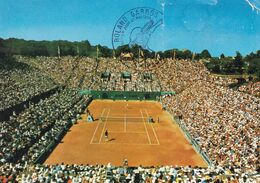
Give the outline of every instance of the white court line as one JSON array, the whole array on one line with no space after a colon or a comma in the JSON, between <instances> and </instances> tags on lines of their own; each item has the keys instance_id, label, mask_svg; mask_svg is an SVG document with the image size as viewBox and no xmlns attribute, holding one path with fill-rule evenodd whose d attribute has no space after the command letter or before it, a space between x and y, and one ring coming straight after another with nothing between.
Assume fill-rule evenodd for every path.
<instances>
[{"instance_id":1,"label":"white court line","mask_svg":"<svg viewBox=\"0 0 260 183\"><path fill-rule=\"evenodd\" d=\"M107 122L107 118L110 112L110 108L109 107L108 112L106 116L106 119L103 127L101 135L100 136L99 143L100 145L101 141L105 128Z\"/></svg>"},{"instance_id":2,"label":"white court line","mask_svg":"<svg viewBox=\"0 0 260 183\"><path fill-rule=\"evenodd\" d=\"M143 120L146 132L148 139L150 145L151 145L151 141L148 133L146 125L144 120ZM143 117L144 117L141 109L140 108L140 112L142 116Z\"/></svg>"},{"instance_id":3,"label":"white court line","mask_svg":"<svg viewBox=\"0 0 260 183\"><path fill-rule=\"evenodd\" d=\"M106 109L106 108L104 108L101 114L101 116L102 118L104 113Z\"/></svg>"},{"instance_id":4,"label":"white court line","mask_svg":"<svg viewBox=\"0 0 260 183\"><path fill-rule=\"evenodd\" d=\"M92 144L96 133L100 123L99 121L92 137L90 144ZM104 115L103 114L106 109L107 108L103 108L102 114L100 115Z\"/></svg>"},{"instance_id":5,"label":"white court line","mask_svg":"<svg viewBox=\"0 0 260 183\"><path fill-rule=\"evenodd\" d=\"M152 124L150 122L150 126L151 126L156 139L157 140L157 144L160 145L160 143L156 133ZM147 111L147 109L145 109L145 111L148 118L149 116L149 115Z\"/></svg>"},{"instance_id":6,"label":"white court line","mask_svg":"<svg viewBox=\"0 0 260 183\"><path fill-rule=\"evenodd\" d=\"M120 119L124 118L125 117L127 116L120 116L122 117L118 116L109 116L109 118ZM132 116L133 117L129 116L126 118L133 119L142 119L142 117L138 117L140 116L136 117ZM120 114L122 113L117 113ZM103 117L102 115L101 117Z\"/></svg>"},{"instance_id":7,"label":"white court line","mask_svg":"<svg viewBox=\"0 0 260 183\"><path fill-rule=\"evenodd\" d=\"M145 146L143 145L152 146L157 146L160 144L146 144L148 143L144 144L132 143L113 143L109 142L111 143L92 143L95 144L100 144L98 145L103 144L112 145L110 144L115 145L134 145L132 146L140 145Z\"/></svg>"},{"instance_id":8,"label":"white court line","mask_svg":"<svg viewBox=\"0 0 260 183\"><path fill-rule=\"evenodd\" d=\"M109 133L123 133L136 134L146 134L146 132L144 132L138 131L140 132L136 131L138 132L132 131L125 132L123 131L109 131Z\"/></svg>"},{"instance_id":9,"label":"white court line","mask_svg":"<svg viewBox=\"0 0 260 183\"><path fill-rule=\"evenodd\" d=\"M107 108L104 108L100 116L98 117L101 118L102 118L104 113Z\"/></svg>"}]
</instances>

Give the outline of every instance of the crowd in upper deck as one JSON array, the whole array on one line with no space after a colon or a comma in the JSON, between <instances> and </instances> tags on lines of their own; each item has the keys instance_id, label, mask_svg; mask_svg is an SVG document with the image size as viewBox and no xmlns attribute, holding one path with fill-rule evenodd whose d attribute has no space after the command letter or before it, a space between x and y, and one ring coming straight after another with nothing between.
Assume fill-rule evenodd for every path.
<instances>
[{"instance_id":1,"label":"crowd in upper deck","mask_svg":"<svg viewBox=\"0 0 260 183\"><path fill-rule=\"evenodd\" d=\"M56 86L56 85L50 78L45 75L40 71L26 64L21 63L10 60L6 60L4 61L0 61L0 94L1 92L0 99L1 100L0 107L0 112L8 108L27 100L34 96L44 92Z\"/></svg>"}]
</instances>

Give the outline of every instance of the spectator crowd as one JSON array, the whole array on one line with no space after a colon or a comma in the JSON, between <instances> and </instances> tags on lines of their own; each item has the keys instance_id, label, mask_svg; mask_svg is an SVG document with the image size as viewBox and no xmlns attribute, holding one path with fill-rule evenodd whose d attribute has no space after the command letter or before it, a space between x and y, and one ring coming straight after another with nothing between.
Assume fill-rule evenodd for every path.
<instances>
[{"instance_id":1,"label":"spectator crowd","mask_svg":"<svg viewBox=\"0 0 260 183\"><path fill-rule=\"evenodd\" d=\"M246 84L239 87L238 90L242 92L250 94L255 96L260 97L260 83L259 81L257 82L250 82Z\"/></svg>"},{"instance_id":2,"label":"spectator crowd","mask_svg":"<svg viewBox=\"0 0 260 183\"><path fill-rule=\"evenodd\" d=\"M174 97L165 97L163 100L169 111L175 116L179 118L181 122L186 128L192 137L200 146L202 151L206 153L213 162L214 164L224 166L231 165L237 168L240 168L253 173L258 170L259 172L259 140L260 134L259 128L260 114L259 110L260 104L260 100L254 96L232 90L225 87L216 85L213 83L203 81L199 81L189 88L188 88L178 95Z\"/></svg>"},{"instance_id":3,"label":"spectator crowd","mask_svg":"<svg viewBox=\"0 0 260 183\"><path fill-rule=\"evenodd\" d=\"M5 182L9 180L15 182L96 182L112 181L117 182L257 182L259 178L260 113L259 86L259 82L250 82L246 85L239 87L238 91L227 88L234 80L212 76L201 61L193 62L186 60L163 59L159 61L151 59L138 62L113 60L108 58L97 59L82 57L38 57L34 58L15 56L16 62L7 61L0 63L0 87L1 97L0 111L25 101L56 86L66 86L54 94L38 103L32 103L23 111L19 114L13 114L9 120L0 122L0 159L1 169L0 181ZM110 165L46 165L34 164L46 150L50 144L58 142L61 135L67 131L71 124L76 121L86 104L90 100L90 96L79 96L77 89L101 90L140 91L175 91L176 95L163 97L161 102L165 105L171 114L179 119L181 124L186 128L190 135L199 145L201 151L208 155L213 165L207 168L165 166L159 167L114 167ZM129 78L122 77L122 73L130 74ZM109 77L101 77L103 73L108 73ZM145 75L151 76L146 79Z\"/></svg>"},{"instance_id":4,"label":"spectator crowd","mask_svg":"<svg viewBox=\"0 0 260 183\"><path fill-rule=\"evenodd\" d=\"M43 100L36 104L31 104L28 108L18 115L11 116L9 121L4 121L0 123L0 138L1 136L0 145L0 160L2 163L11 162L29 162L33 163L47 147L57 136L60 133L72 122L77 119L77 114L81 113L83 108L82 107L87 104L88 97L82 97L78 95L77 91L69 90L63 90L44 100Z\"/></svg>"},{"instance_id":5,"label":"spectator crowd","mask_svg":"<svg viewBox=\"0 0 260 183\"><path fill-rule=\"evenodd\" d=\"M51 89L55 87L56 85L51 79L45 75L40 71L26 64L9 60L0 61L0 91L1 95L0 96L1 103L0 104L0 112L10 107L20 103L27 100L36 95L42 93Z\"/></svg>"},{"instance_id":6,"label":"spectator crowd","mask_svg":"<svg viewBox=\"0 0 260 183\"><path fill-rule=\"evenodd\" d=\"M0 168L1 172L0 179L4 182L10 181L11 182L32 183L36 182L75 183L112 183L110 182L119 183L147 183L166 182L173 183L171 182L182 183L207 183L211 182L218 183L257 183L260 179L259 175L250 175L240 172L235 169L230 169L226 167L222 167L218 166L205 168L185 166L186 167L170 166L147 167L137 166L139 167L112 166L110 163L106 165L68 165L62 164L58 165L42 165L38 164L34 165L30 164L23 165L17 164L6 164Z\"/></svg>"}]
</instances>

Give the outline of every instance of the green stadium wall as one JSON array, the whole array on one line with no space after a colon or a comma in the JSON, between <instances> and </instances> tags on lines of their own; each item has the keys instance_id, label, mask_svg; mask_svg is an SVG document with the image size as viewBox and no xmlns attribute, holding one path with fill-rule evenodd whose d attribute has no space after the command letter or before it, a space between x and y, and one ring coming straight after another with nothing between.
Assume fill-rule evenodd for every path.
<instances>
[{"instance_id":1,"label":"green stadium wall","mask_svg":"<svg viewBox=\"0 0 260 183\"><path fill-rule=\"evenodd\" d=\"M146 92L128 91L106 91L88 90L84 90L80 91L81 96L82 95L87 95L85 94L92 95L93 99L104 99L121 100L158 100L158 98L164 94L166 93L164 92ZM173 92L167 92L173 94L175 93Z\"/></svg>"}]
</instances>

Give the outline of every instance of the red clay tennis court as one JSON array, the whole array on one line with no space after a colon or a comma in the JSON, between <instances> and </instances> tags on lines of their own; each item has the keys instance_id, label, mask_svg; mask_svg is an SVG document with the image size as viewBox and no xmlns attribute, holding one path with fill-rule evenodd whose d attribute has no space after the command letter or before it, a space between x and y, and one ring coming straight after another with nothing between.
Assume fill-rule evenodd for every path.
<instances>
[{"instance_id":1,"label":"red clay tennis court","mask_svg":"<svg viewBox=\"0 0 260 183\"><path fill-rule=\"evenodd\" d=\"M152 101L124 101L102 100L95 100L87 107L96 120L93 122L86 122L86 114L82 114L82 119L79 123L72 126L70 130L45 162L47 164L65 163L66 164L103 164L112 163L113 165L120 166L125 158L128 160L130 166L136 166L141 165L145 166L168 165L176 165L207 166L203 159L193 148L185 138L178 126L173 122L171 117L168 112L163 110L160 103ZM108 133L108 138L106 139L104 134L107 129ZM151 117L155 121L152 123L148 122Z\"/></svg>"}]
</instances>

